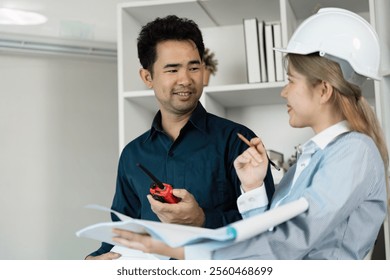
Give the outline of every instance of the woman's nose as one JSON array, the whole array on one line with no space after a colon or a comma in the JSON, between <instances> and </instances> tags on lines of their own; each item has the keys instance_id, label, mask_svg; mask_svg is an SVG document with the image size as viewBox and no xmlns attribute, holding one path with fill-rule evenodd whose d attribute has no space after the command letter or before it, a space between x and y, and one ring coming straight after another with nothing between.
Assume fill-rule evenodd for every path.
<instances>
[{"instance_id":1,"label":"woman's nose","mask_svg":"<svg viewBox=\"0 0 390 280\"><path fill-rule=\"evenodd\" d=\"M280 94L282 96L280 97L286 98L287 96L287 85L283 87Z\"/></svg>"}]
</instances>

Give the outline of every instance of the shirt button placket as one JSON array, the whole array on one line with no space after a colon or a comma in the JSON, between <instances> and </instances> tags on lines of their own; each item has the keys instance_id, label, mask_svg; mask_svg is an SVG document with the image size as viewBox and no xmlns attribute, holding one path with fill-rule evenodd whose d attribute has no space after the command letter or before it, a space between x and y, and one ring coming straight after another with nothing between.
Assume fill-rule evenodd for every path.
<instances>
[{"instance_id":1,"label":"shirt button placket","mask_svg":"<svg viewBox=\"0 0 390 280\"><path fill-rule=\"evenodd\" d=\"M167 153L166 159L166 163L167 171L166 169L167 179L168 179L170 184L173 184L174 182L175 174L175 167L174 152L172 149L168 149L170 150Z\"/></svg>"}]
</instances>

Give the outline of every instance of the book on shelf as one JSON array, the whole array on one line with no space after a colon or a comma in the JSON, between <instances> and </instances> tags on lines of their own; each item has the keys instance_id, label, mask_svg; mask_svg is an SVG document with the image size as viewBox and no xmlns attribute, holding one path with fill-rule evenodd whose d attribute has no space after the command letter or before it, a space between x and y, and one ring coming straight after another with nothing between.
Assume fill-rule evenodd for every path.
<instances>
[{"instance_id":1,"label":"book on shelf","mask_svg":"<svg viewBox=\"0 0 390 280\"><path fill-rule=\"evenodd\" d=\"M202 246L209 241L211 245L217 243L222 247L237 242L243 241L262 233L304 212L308 207L308 201L303 197L299 199L285 204L267 211L263 213L246 219L240 220L223 227L212 229L182 225L164 223L153 221L131 218L105 207L97 205L90 205L89 208L111 212L118 216L121 221L99 223L88 226L76 232L76 236L88 238L108 243L114 245L122 246L116 243L111 239L115 236L112 231L114 228L118 228L144 234L146 233L150 235L154 238L162 241L172 247L177 247L202 243Z\"/></svg>"},{"instance_id":2,"label":"book on shelf","mask_svg":"<svg viewBox=\"0 0 390 280\"><path fill-rule=\"evenodd\" d=\"M255 18L251 18L249 19L243 19L244 36L245 44L246 63L247 69L247 77L248 83L257 83L261 82L260 63L260 55L258 35L258 20Z\"/></svg>"},{"instance_id":3,"label":"book on shelf","mask_svg":"<svg viewBox=\"0 0 390 280\"><path fill-rule=\"evenodd\" d=\"M283 54L280 52L274 52L275 61L275 65L276 81L284 81L284 73L283 58ZM274 47L277 48L282 48L282 39L281 28L281 24L282 23L278 22L272 24L273 29Z\"/></svg>"},{"instance_id":4,"label":"book on shelf","mask_svg":"<svg viewBox=\"0 0 390 280\"><path fill-rule=\"evenodd\" d=\"M264 21L262 21L258 20L258 38L259 42L260 58L260 68L261 78L261 82L266 82L268 81L267 72L266 62L265 53L265 39L264 28L265 24Z\"/></svg>"},{"instance_id":5,"label":"book on shelf","mask_svg":"<svg viewBox=\"0 0 390 280\"><path fill-rule=\"evenodd\" d=\"M273 48L274 48L273 27L272 23L271 23L266 22L265 25L264 34L265 32L265 50L266 58L267 72L268 82L275 82L276 80L275 65L275 56Z\"/></svg>"}]
</instances>

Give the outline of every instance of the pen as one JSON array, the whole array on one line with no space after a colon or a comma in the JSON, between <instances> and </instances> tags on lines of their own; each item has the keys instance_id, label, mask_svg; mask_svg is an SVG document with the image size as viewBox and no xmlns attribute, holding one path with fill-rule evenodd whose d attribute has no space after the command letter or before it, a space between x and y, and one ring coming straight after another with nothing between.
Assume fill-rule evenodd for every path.
<instances>
[{"instance_id":1,"label":"pen","mask_svg":"<svg viewBox=\"0 0 390 280\"><path fill-rule=\"evenodd\" d=\"M237 136L246 144L250 147L252 147L253 146L248 139L245 138L242 134L238 133L237 132ZM270 160L269 160L271 165L276 169L279 171L280 171L280 167L275 164L275 163Z\"/></svg>"}]
</instances>

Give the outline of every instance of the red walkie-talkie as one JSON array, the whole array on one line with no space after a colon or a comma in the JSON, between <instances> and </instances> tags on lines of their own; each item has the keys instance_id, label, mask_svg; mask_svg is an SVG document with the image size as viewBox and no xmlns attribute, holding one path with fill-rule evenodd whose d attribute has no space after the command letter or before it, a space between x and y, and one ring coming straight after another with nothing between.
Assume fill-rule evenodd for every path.
<instances>
[{"instance_id":1,"label":"red walkie-talkie","mask_svg":"<svg viewBox=\"0 0 390 280\"><path fill-rule=\"evenodd\" d=\"M139 163L137 163L137 166L146 174L151 178L153 182L151 185L150 189L150 193L154 199L164 203L169 203L171 204L176 203L180 201L180 198L174 196L172 192L173 188L170 184L163 183L159 180L147 169Z\"/></svg>"}]
</instances>

